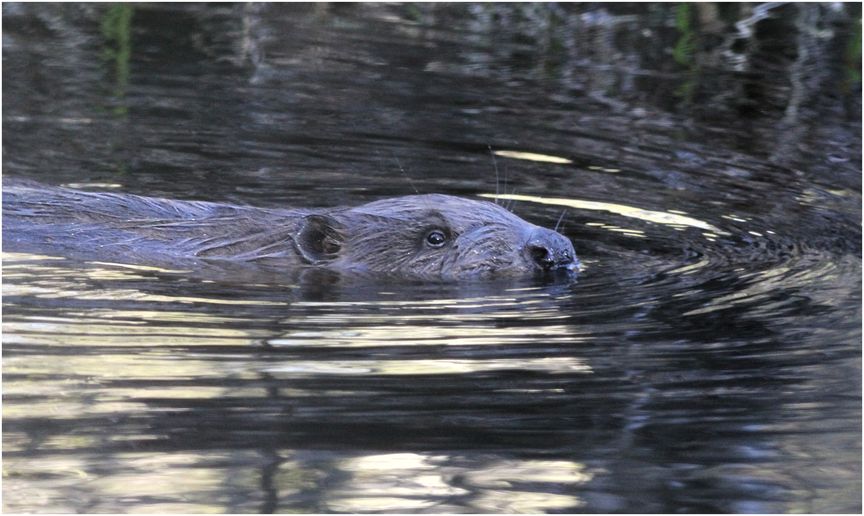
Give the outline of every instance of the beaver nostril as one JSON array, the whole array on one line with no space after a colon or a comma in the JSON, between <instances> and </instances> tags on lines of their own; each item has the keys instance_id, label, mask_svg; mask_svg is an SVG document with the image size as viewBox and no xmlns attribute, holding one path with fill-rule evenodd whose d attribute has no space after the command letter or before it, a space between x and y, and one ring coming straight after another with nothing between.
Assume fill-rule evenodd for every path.
<instances>
[{"instance_id":1,"label":"beaver nostril","mask_svg":"<svg viewBox=\"0 0 864 516\"><path fill-rule=\"evenodd\" d=\"M545 228L533 228L525 245L526 258L530 260L543 271L549 271L561 269L572 270L578 263L570 241L561 235Z\"/></svg>"}]
</instances>

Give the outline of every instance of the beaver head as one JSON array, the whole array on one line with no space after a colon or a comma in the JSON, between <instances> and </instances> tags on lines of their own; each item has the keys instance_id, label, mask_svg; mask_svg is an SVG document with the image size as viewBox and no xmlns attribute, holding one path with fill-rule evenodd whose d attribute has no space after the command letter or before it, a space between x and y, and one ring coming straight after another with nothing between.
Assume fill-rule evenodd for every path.
<instances>
[{"instance_id":1,"label":"beaver head","mask_svg":"<svg viewBox=\"0 0 864 516\"><path fill-rule=\"evenodd\" d=\"M295 246L302 257L310 263L340 269L352 269L411 276L451 278L455 279L479 276L518 275L556 271L572 272L579 266L572 243L559 233L529 223L494 203L471 200L444 195L432 194L385 199L357 207L307 215L294 237Z\"/></svg>"}]
</instances>

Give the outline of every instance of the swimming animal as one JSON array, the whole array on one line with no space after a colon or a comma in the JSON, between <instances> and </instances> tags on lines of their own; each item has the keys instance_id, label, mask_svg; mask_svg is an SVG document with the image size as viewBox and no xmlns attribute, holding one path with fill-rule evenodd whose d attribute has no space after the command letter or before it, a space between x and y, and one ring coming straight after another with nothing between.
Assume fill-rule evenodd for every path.
<instances>
[{"instance_id":1,"label":"swimming animal","mask_svg":"<svg viewBox=\"0 0 864 516\"><path fill-rule=\"evenodd\" d=\"M280 267L320 267L342 271L363 271L410 277L454 279L558 273L571 274L579 267L573 245L564 235L525 221L495 203L440 194L416 195L388 198L353 207L273 209L211 202L164 199L123 193L87 191L45 185L27 180L3 179L3 243L5 251L19 251L145 265L149 263L191 265L198 261L226 261L257 263Z\"/></svg>"}]
</instances>

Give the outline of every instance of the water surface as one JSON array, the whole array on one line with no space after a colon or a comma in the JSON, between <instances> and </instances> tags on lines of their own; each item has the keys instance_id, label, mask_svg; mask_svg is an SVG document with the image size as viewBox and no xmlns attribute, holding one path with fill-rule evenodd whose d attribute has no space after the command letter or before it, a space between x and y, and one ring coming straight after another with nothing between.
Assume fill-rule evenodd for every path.
<instances>
[{"instance_id":1,"label":"water surface","mask_svg":"<svg viewBox=\"0 0 864 516\"><path fill-rule=\"evenodd\" d=\"M585 268L577 281L414 282L234 269L193 271L74 260L3 250L3 502L6 512L855 512L861 511L861 163L860 5L620 5L56 5L3 4L3 173L50 183L159 196L274 206L349 205L419 191L497 199L531 222L559 229L573 240Z\"/></svg>"}]
</instances>

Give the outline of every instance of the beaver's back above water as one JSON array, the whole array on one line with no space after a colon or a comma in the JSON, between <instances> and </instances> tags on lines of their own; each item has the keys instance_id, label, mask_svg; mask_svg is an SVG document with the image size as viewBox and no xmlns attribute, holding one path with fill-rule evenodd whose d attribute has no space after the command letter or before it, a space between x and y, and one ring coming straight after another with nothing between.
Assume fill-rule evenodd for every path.
<instances>
[{"instance_id":1,"label":"beaver's back above water","mask_svg":"<svg viewBox=\"0 0 864 516\"><path fill-rule=\"evenodd\" d=\"M463 278L481 275L523 275L546 271L573 271L578 266L571 241L554 231L535 226L493 203L437 194L389 198L355 207L319 209L268 209L208 202L161 199L114 192L88 192L39 184L31 181L4 179L3 204L3 241L6 251L19 251L139 264L192 263L198 260L232 260L290 267L309 265L344 270L357 270L421 277Z\"/></svg>"}]
</instances>

